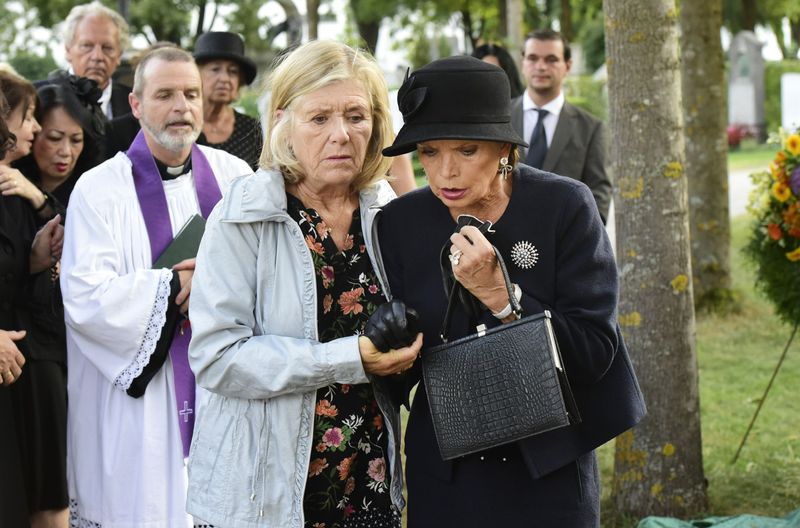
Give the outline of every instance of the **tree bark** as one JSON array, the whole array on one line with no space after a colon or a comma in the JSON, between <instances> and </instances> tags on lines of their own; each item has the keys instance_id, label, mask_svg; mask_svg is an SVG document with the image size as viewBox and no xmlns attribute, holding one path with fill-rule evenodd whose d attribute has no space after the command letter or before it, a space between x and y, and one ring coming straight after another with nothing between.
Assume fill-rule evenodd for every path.
<instances>
[{"instance_id":1,"label":"tree bark","mask_svg":"<svg viewBox=\"0 0 800 528\"><path fill-rule=\"evenodd\" d=\"M196 27L195 32L195 39L201 35L204 31L204 27L206 10L206 6L207 2L203 0L198 3L198 15Z\"/></svg>"},{"instance_id":2,"label":"tree bark","mask_svg":"<svg viewBox=\"0 0 800 528\"><path fill-rule=\"evenodd\" d=\"M682 2L681 9L682 84L686 147L685 173L688 178L691 252L695 306L699 309L724 312L732 301L730 267L730 226L728 192L726 118L727 113L724 57L720 37L722 14L721 0L706 0L702 2Z\"/></svg>"},{"instance_id":3,"label":"tree bark","mask_svg":"<svg viewBox=\"0 0 800 528\"><path fill-rule=\"evenodd\" d=\"M377 46L381 21L363 21L357 20L356 23L359 34L363 41L367 50L374 54Z\"/></svg>"},{"instance_id":4,"label":"tree bark","mask_svg":"<svg viewBox=\"0 0 800 528\"><path fill-rule=\"evenodd\" d=\"M570 0L561 0L560 4L560 31L568 42L572 41L573 35L572 20L572 16Z\"/></svg>"},{"instance_id":5,"label":"tree bark","mask_svg":"<svg viewBox=\"0 0 800 528\"><path fill-rule=\"evenodd\" d=\"M316 40L318 37L319 13L318 14L319 6L319 0L306 0L308 36L308 40Z\"/></svg>"},{"instance_id":6,"label":"tree bark","mask_svg":"<svg viewBox=\"0 0 800 528\"><path fill-rule=\"evenodd\" d=\"M521 71L521 59L522 55L524 31L522 22L524 18L523 14L524 12L523 0L505 0L507 13L507 37L508 51L515 62L518 70Z\"/></svg>"},{"instance_id":7,"label":"tree bark","mask_svg":"<svg viewBox=\"0 0 800 528\"><path fill-rule=\"evenodd\" d=\"M497 36L499 40L505 40L508 36L508 11L507 0L497 0L498 17L498 21Z\"/></svg>"},{"instance_id":8,"label":"tree bark","mask_svg":"<svg viewBox=\"0 0 800 528\"><path fill-rule=\"evenodd\" d=\"M755 27L757 20L757 0L742 0L742 29L745 30L755 31Z\"/></svg>"},{"instance_id":9,"label":"tree bark","mask_svg":"<svg viewBox=\"0 0 800 528\"><path fill-rule=\"evenodd\" d=\"M620 269L620 291L619 318L648 406L648 416L635 428L617 439L612 495L617 512L633 516L660 515L691 517L707 505L702 463L698 381L694 339L695 327L691 275L686 175L684 171L684 141L676 6L674 0L604 0L611 140L610 167L616 177L615 196L618 265Z\"/></svg>"}]
</instances>

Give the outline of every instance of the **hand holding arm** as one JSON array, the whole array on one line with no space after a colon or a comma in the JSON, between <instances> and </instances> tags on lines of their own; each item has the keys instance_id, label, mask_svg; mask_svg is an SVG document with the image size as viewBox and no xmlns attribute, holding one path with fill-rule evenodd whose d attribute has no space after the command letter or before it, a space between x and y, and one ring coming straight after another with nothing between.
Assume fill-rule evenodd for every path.
<instances>
[{"instance_id":1,"label":"hand holding arm","mask_svg":"<svg viewBox=\"0 0 800 528\"><path fill-rule=\"evenodd\" d=\"M187 315L189 308L189 299L191 291L192 280L195 267L196 259L192 258L193 259L186 259L180 262L173 267L173 270L178 272L181 286L181 289L176 298L175 303L180 306L180 310L183 315Z\"/></svg>"},{"instance_id":2,"label":"hand holding arm","mask_svg":"<svg viewBox=\"0 0 800 528\"><path fill-rule=\"evenodd\" d=\"M29 201L34 209L38 211L42 206L46 204L46 197L43 192L39 189L18 170L8 166L0 165L0 192L5 196L17 195Z\"/></svg>"},{"instance_id":3,"label":"hand holding arm","mask_svg":"<svg viewBox=\"0 0 800 528\"><path fill-rule=\"evenodd\" d=\"M358 340L359 350L365 372L376 375L383 376L394 374L398 374L412 367L422 347L423 337L420 332L414 341L410 346L398 349L393 349L386 352L382 352L375 347L370 339L364 336L360 336Z\"/></svg>"},{"instance_id":4,"label":"hand holding arm","mask_svg":"<svg viewBox=\"0 0 800 528\"><path fill-rule=\"evenodd\" d=\"M9 385L18 379L21 373L22 366L25 364L25 359L14 342L25 338L26 331L12 331L0 330L0 385Z\"/></svg>"},{"instance_id":5,"label":"hand holding arm","mask_svg":"<svg viewBox=\"0 0 800 528\"><path fill-rule=\"evenodd\" d=\"M60 225L61 215L57 215L47 222L36 234L31 248L29 269L31 273L38 273L48 268L60 259L63 246L64 232L64 228Z\"/></svg>"}]
</instances>

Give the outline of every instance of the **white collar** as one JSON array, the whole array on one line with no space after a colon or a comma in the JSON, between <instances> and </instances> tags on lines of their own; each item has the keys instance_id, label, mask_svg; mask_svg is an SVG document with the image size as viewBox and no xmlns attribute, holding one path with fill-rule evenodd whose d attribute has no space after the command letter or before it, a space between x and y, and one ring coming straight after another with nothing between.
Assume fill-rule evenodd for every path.
<instances>
[{"instance_id":1,"label":"white collar","mask_svg":"<svg viewBox=\"0 0 800 528\"><path fill-rule=\"evenodd\" d=\"M527 110L540 108L548 111L549 113L558 117L565 103L565 97L563 91L560 92L558 96L544 105L539 107L534 103L526 89L523 95L523 112L527 111Z\"/></svg>"}]
</instances>

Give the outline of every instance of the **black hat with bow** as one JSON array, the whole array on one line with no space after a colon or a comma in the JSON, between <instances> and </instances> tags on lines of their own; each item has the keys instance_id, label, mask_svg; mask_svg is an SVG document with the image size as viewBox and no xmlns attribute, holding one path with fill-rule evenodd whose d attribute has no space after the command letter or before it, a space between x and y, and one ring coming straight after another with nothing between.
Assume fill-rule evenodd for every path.
<instances>
[{"instance_id":1,"label":"black hat with bow","mask_svg":"<svg viewBox=\"0 0 800 528\"><path fill-rule=\"evenodd\" d=\"M198 36L193 54L196 62L200 64L214 60L225 59L237 63L241 68L244 84L249 84L256 78L257 68L255 62L244 55L244 42L238 34L230 32L208 32Z\"/></svg>"},{"instance_id":2,"label":"black hat with bow","mask_svg":"<svg viewBox=\"0 0 800 528\"><path fill-rule=\"evenodd\" d=\"M403 115L404 123L393 144L382 151L385 156L395 156L415 150L418 142L441 139L468 139L493 141L528 146L511 125L509 78L502 69L472 57L464 56L455 56L434 61L414 72L406 78L398 93L399 108Z\"/></svg>"}]
</instances>

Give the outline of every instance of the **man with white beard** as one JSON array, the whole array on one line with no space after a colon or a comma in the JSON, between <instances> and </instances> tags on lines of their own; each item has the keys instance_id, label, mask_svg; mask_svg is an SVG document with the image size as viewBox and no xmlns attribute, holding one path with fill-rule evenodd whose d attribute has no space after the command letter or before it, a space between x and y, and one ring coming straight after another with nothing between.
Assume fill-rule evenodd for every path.
<instances>
[{"instance_id":1,"label":"man with white beard","mask_svg":"<svg viewBox=\"0 0 800 528\"><path fill-rule=\"evenodd\" d=\"M194 145L203 125L201 78L191 55L176 48L161 48L146 56L137 67L129 103L142 128L130 148L83 175L75 186L68 208L61 281L67 327L69 381L68 470L72 525L111 528L131 527L170 528L199 523L185 513L186 483L185 459L188 455L195 414L195 385L187 358L190 330L188 312L194 259L184 260L172 268L153 269L153 264L188 219L199 213L206 218L234 177L252 172L245 162L223 151Z\"/></svg>"}]
</instances>

